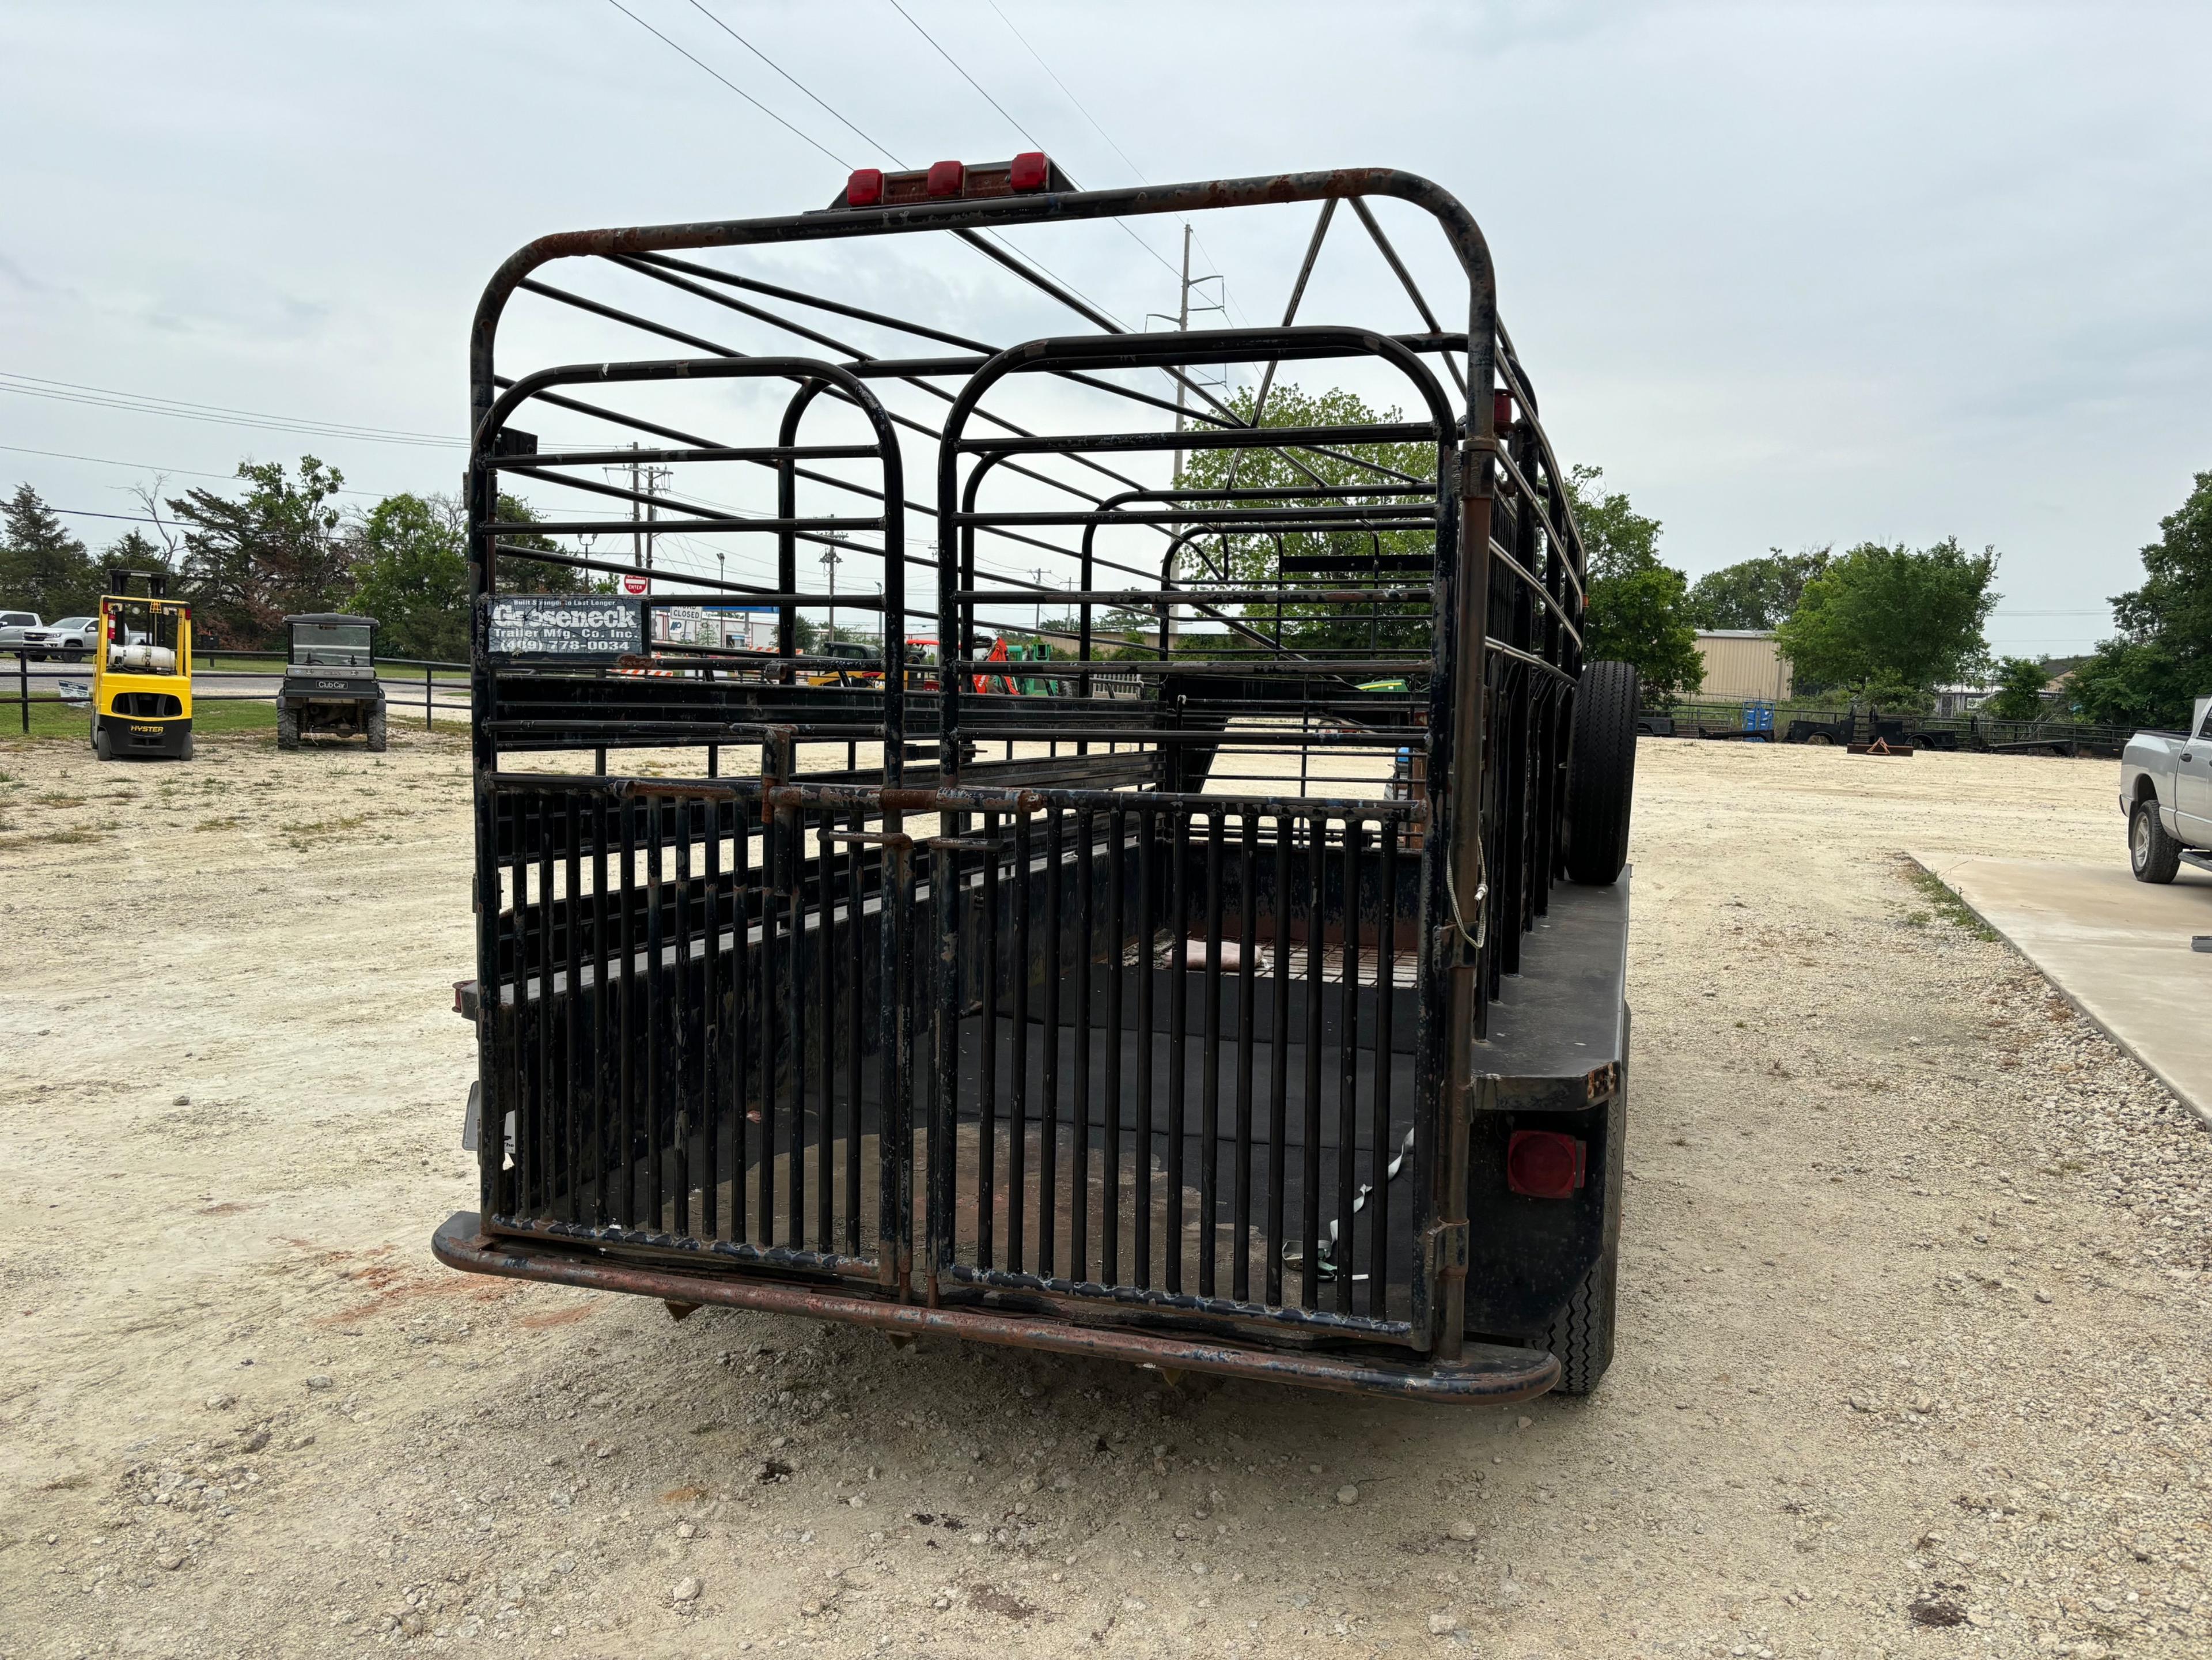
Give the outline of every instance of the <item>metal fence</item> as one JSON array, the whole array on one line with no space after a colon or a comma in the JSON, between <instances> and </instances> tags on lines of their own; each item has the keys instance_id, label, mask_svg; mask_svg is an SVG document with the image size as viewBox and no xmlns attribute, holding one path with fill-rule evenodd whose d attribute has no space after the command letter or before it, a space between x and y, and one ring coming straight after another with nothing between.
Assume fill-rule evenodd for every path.
<instances>
[{"instance_id":1,"label":"metal fence","mask_svg":"<svg viewBox=\"0 0 2212 1660\"><path fill-rule=\"evenodd\" d=\"M466 663L380 656L374 660L389 711L410 715L418 709L428 731L441 715L455 722L466 722L470 714ZM193 668L193 703L276 702L286 665L281 658L270 658L267 670ZM60 659L60 673L84 677L83 696L66 695L60 688L74 679L57 679L54 691L35 692L30 673L34 654L17 648L14 693L3 700L18 705L20 733L29 735L33 707L48 706L83 712L89 723L91 665ZM195 653L198 660L260 661L254 654ZM235 685L242 682L275 682L253 690L203 690L203 685ZM454 677L441 682L436 678L441 670ZM408 671L404 677L385 670Z\"/></svg>"}]
</instances>

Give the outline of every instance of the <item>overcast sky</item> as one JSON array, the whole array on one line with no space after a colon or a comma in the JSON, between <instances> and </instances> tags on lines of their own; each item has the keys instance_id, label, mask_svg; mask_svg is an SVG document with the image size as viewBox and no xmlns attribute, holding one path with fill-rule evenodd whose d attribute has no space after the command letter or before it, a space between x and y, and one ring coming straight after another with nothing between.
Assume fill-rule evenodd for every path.
<instances>
[{"instance_id":1,"label":"overcast sky","mask_svg":"<svg viewBox=\"0 0 2212 1660\"><path fill-rule=\"evenodd\" d=\"M15 4L1 9L0 473L78 513L132 514L130 485L314 451L366 492L453 489L465 419L465 327L484 278L514 246L550 229L787 212L822 205L856 163L1001 159L1036 138L1089 186L1383 163L1435 178L1481 221L1498 262L1503 314L1544 394L1547 425L1564 459L1593 462L1665 526L1662 554L1693 575L1778 546L1958 538L2003 554L1992 644L2003 652L2080 650L2109 630L2105 598L2139 581L2137 554L2212 453L2212 5L1060 5L902 0L787 5L704 3L853 125L842 125L687 0L623 0L633 13L800 131L797 136L605 0L372 4ZM1176 228L1154 222L1142 234L1029 245L1121 318L1174 308ZM1277 318L1311 216L1280 210L1200 227L1201 261L1225 271L1236 321ZM416 436L405 443L195 420L86 400L113 392ZM1304 320L1374 323L1389 278L1346 258L1318 283ZM916 22L1005 109L1003 114L928 44ZM76 517L95 546L125 524ZM1449 277L1438 251L1421 249L1424 282ZM1012 313L987 331L1008 339L1031 319Z\"/></svg>"}]
</instances>

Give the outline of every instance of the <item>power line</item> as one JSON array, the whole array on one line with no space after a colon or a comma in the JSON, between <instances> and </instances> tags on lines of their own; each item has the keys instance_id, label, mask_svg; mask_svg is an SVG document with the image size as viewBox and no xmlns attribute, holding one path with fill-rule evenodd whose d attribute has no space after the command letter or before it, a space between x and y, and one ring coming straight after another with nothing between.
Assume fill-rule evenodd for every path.
<instances>
[{"instance_id":1,"label":"power line","mask_svg":"<svg viewBox=\"0 0 2212 1660\"><path fill-rule=\"evenodd\" d=\"M900 3L900 0L886 0L932 47L949 64L1033 146L1041 151L1046 147L985 89Z\"/></svg>"},{"instance_id":2,"label":"power line","mask_svg":"<svg viewBox=\"0 0 2212 1660\"><path fill-rule=\"evenodd\" d=\"M194 477L238 482L236 473L224 474L179 467L145 464L10 445L0 445L0 451L29 454L122 467L155 474ZM345 488L337 492L380 498L393 493Z\"/></svg>"},{"instance_id":3,"label":"power line","mask_svg":"<svg viewBox=\"0 0 2212 1660\"><path fill-rule=\"evenodd\" d=\"M695 9L838 122L873 149L881 152L902 167L908 164L889 147L871 137L775 62L699 0L689 0Z\"/></svg>"},{"instance_id":4,"label":"power line","mask_svg":"<svg viewBox=\"0 0 2212 1660\"><path fill-rule=\"evenodd\" d=\"M660 33L620 3L620 0L608 0L617 9L647 29L650 33L708 73L729 89L736 93L746 101L768 114L780 125L799 137L818 151L850 171L850 164L792 125L789 121L769 109L756 99L692 54ZM1107 307L1092 299L1072 282L1056 273L1033 255L1018 248L1015 245L1002 234L994 230L985 229L981 234L997 242L1002 246L1019 254L1024 258L1058 283L1084 300L1096 309L1113 319L1117 324L1125 328L1126 325L1121 323L1121 319ZM826 110L848 129L866 138L866 135L854 124L845 118L784 70L756 47L724 25L724 28L756 56L759 58L778 74L805 94L811 100ZM892 151L887 147L881 147L885 155L902 167L906 164ZM1160 257L1139 238L1139 246L1147 246L1147 250L1153 252L1156 258ZM1134 232L1129 232L1127 225L1123 224L1121 228L1133 237ZM1014 123L1018 129L1023 131L1026 138L1026 130L1019 129L1019 123ZM719 24L720 21L708 13L709 17ZM1029 141L1033 143L1037 143L1032 138ZM696 0L692 0L693 3L696 4ZM877 142L871 139L870 143ZM1012 120L1010 115L1007 119ZM939 48L941 54L943 49Z\"/></svg>"},{"instance_id":5,"label":"power line","mask_svg":"<svg viewBox=\"0 0 2212 1660\"><path fill-rule=\"evenodd\" d=\"M55 401L265 430L290 431L307 435L398 444L419 447L467 447L465 440L398 429L365 427L209 405L0 371L0 391Z\"/></svg>"},{"instance_id":6,"label":"power line","mask_svg":"<svg viewBox=\"0 0 2212 1660\"><path fill-rule=\"evenodd\" d=\"M620 0L607 0L611 5L674 50L799 138L849 172L852 165L755 98L622 4Z\"/></svg>"}]
</instances>

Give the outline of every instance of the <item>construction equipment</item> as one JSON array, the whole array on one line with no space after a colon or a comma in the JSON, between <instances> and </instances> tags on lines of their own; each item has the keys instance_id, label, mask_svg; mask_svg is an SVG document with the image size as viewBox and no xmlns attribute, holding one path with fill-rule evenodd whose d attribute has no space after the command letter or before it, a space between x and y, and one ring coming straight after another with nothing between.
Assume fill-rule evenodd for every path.
<instances>
[{"instance_id":1,"label":"construction equipment","mask_svg":"<svg viewBox=\"0 0 2212 1660\"><path fill-rule=\"evenodd\" d=\"M190 605L166 598L167 574L107 568L93 664L90 744L101 762L120 757L189 759L192 758L191 622ZM128 592L134 579L144 585L143 597Z\"/></svg>"}]
</instances>

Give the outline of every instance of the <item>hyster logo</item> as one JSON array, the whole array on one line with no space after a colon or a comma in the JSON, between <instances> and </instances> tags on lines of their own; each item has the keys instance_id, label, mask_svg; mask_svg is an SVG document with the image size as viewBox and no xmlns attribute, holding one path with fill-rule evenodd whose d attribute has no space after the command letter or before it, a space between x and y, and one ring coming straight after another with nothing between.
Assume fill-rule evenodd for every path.
<instances>
[{"instance_id":1,"label":"hyster logo","mask_svg":"<svg viewBox=\"0 0 2212 1660\"><path fill-rule=\"evenodd\" d=\"M160 734L164 728L157 725L145 725L132 723L131 729L133 733L149 734Z\"/></svg>"}]
</instances>

